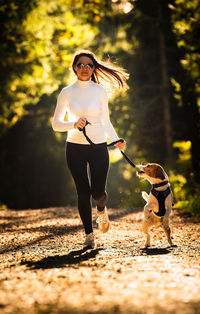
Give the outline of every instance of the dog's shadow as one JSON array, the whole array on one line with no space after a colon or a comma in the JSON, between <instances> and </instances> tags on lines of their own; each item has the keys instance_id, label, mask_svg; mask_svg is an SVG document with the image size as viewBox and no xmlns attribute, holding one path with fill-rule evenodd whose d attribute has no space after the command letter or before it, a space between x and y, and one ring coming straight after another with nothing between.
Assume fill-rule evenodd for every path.
<instances>
[{"instance_id":1,"label":"dog's shadow","mask_svg":"<svg viewBox=\"0 0 200 314\"><path fill-rule=\"evenodd\" d=\"M59 255L49 256L37 261L21 261L21 265L26 265L31 269L46 269L55 268L68 267L72 265L79 264L80 264L80 262L86 261L90 259L95 258L98 253L103 248L93 249L93 250L88 247L78 250L72 251L65 255Z\"/></svg>"},{"instance_id":2,"label":"dog's shadow","mask_svg":"<svg viewBox=\"0 0 200 314\"><path fill-rule=\"evenodd\" d=\"M144 255L163 255L171 253L171 249L172 247L161 248L151 247L152 248L148 247L146 248L145 246L145 248L141 248L141 252L144 253L146 254Z\"/></svg>"}]
</instances>

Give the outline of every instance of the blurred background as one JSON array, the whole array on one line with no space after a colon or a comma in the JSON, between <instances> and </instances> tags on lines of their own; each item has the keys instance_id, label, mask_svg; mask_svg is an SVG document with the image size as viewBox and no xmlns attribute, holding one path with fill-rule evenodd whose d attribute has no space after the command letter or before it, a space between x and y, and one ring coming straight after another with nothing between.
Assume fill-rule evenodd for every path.
<instances>
[{"instance_id":1,"label":"blurred background","mask_svg":"<svg viewBox=\"0 0 200 314\"><path fill-rule=\"evenodd\" d=\"M129 90L122 93L118 91L110 97L109 104L111 121L119 135L127 141L126 152L135 163L157 162L161 164L168 174L174 194L176 207L193 214L200 214L200 121L199 117L200 97L200 47L199 43L200 33L200 9L199 0L118 0L0 0L0 43L1 41L0 58L0 203L1 208L21 209L76 205L76 196L74 184L67 168L65 158L65 143L67 134L56 133L52 130L51 123L56 104L57 96L63 87L74 82L75 78L70 68L74 52L80 49L91 49L99 58L105 60L109 58L126 69L130 73ZM108 206L116 208L125 207L139 207L144 205L141 195L142 190L150 191L149 183L139 180L133 168L123 159L118 151L110 150L111 162L107 188L109 195Z\"/></svg>"}]
</instances>

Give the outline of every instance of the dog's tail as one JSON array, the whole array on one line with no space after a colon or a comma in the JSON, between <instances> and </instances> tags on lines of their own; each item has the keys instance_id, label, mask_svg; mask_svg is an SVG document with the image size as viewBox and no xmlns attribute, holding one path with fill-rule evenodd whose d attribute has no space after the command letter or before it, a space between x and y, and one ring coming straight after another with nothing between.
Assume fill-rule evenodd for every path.
<instances>
[{"instance_id":1,"label":"dog's tail","mask_svg":"<svg viewBox=\"0 0 200 314\"><path fill-rule=\"evenodd\" d=\"M146 201L147 202L148 202L148 198L149 198L148 194L144 191L142 191L142 196Z\"/></svg>"}]
</instances>

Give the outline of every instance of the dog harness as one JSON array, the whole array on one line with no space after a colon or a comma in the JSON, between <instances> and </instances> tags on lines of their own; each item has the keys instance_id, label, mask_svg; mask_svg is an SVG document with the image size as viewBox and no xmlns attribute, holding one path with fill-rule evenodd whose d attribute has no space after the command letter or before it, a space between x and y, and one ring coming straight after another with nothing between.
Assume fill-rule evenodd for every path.
<instances>
[{"instance_id":1,"label":"dog harness","mask_svg":"<svg viewBox=\"0 0 200 314\"><path fill-rule=\"evenodd\" d=\"M159 204L159 210L158 212L154 212L154 214L160 217L164 216L166 211L165 206L165 200L167 196L171 193L171 190L169 186L166 190L162 191L159 191L154 188L155 185L154 184L152 190L151 188L151 193L155 196ZM163 184L159 185L160 186L165 184ZM158 188L158 185L156 185L157 186ZM165 183L166 185L166 182Z\"/></svg>"}]
</instances>

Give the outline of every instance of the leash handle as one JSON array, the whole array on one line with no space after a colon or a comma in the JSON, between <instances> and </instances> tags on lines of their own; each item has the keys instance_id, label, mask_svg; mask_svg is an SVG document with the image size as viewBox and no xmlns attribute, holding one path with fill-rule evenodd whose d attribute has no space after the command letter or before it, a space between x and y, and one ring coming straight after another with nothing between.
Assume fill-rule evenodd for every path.
<instances>
[{"instance_id":1,"label":"leash handle","mask_svg":"<svg viewBox=\"0 0 200 314\"><path fill-rule=\"evenodd\" d=\"M84 131L84 129L88 124L92 124L86 120L86 123L84 127L82 128L78 127L76 128L80 131Z\"/></svg>"},{"instance_id":2,"label":"leash handle","mask_svg":"<svg viewBox=\"0 0 200 314\"><path fill-rule=\"evenodd\" d=\"M110 143L111 144L107 144L107 147L109 147L113 146L118 143L120 142L123 143L124 141L125 140L121 138L121 139L115 141Z\"/></svg>"},{"instance_id":3,"label":"leash handle","mask_svg":"<svg viewBox=\"0 0 200 314\"><path fill-rule=\"evenodd\" d=\"M89 124L91 124L87 121L86 120L86 125L81 129L82 128L78 128L80 132L81 131L82 131L85 137L89 143L93 146L95 146L95 145L87 135L86 133L86 129L85 127ZM120 150L120 151L123 156L131 166L135 168L136 167L135 165L124 152ZM107 144L107 147L109 147L113 146L118 143L120 142L123 143L124 141L125 140L121 138L117 140L113 142L112 142L109 144Z\"/></svg>"}]
</instances>

